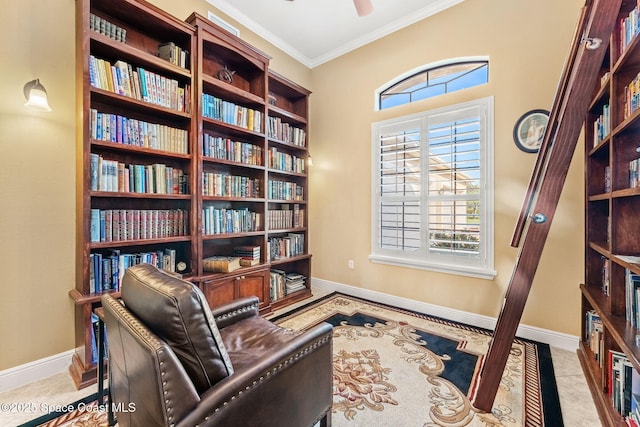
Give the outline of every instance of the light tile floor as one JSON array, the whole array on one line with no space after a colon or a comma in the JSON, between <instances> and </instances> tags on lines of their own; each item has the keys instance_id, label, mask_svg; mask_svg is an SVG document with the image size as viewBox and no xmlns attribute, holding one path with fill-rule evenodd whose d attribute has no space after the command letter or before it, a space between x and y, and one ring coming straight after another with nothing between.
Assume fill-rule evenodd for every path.
<instances>
[{"instance_id":1,"label":"light tile floor","mask_svg":"<svg viewBox=\"0 0 640 427\"><path fill-rule=\"evenodd\" d=\"M13 427L38 417L57 405L64 405L76 401L97 391L97 387L93 386L77 391L68 373L64 372L40 381L0 393L0 427ZM601 425L579 362L575 352L552 348L552 356L565 427L596 427ZM306 300L291 307L274 313L274 317L300 305L307 304L311 300ZM322 291L314 290L314 298L318 298L324 295ZM7 412L6 404L15 404ZM35 408L36 412L30 410Z\"/></svg>"}]
</instances>

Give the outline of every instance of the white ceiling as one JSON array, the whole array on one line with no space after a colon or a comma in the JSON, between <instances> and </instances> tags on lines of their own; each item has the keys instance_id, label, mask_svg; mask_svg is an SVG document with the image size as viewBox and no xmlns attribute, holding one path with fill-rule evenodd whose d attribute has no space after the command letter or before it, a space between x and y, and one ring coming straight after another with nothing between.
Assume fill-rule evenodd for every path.
<instances>
[{"instance_id":1,"label":"white ceiling","mask_svg":"<svg viewBox=\"0 0 640 427\"><path fill-rule=\"evenodd\" d=\"M352 0L206 0L211 4L260 36L269 41L308 67L312 68L434 14L465 0L372 0L374 11L365 17L358 17Z\"/></svg>"}]
</instances>

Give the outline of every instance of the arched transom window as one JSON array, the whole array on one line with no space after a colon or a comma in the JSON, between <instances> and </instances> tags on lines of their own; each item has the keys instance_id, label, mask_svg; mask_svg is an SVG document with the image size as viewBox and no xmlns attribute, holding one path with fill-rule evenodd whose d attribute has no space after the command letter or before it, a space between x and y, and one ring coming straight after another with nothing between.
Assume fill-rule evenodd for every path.
<instances>
[{"instance_id":1,"label":"arched transom window","mask_svg":"<svg viewBox=\"0 0 640 427\"><path fill-rule=\"evenodd\" d=\"M395 79L378 91L377 104L376 108L380 110L413 102L435 96L483 84L488 82L488 59L459 59L424 66L407 74Z\"/></svg>"}]
</instances>

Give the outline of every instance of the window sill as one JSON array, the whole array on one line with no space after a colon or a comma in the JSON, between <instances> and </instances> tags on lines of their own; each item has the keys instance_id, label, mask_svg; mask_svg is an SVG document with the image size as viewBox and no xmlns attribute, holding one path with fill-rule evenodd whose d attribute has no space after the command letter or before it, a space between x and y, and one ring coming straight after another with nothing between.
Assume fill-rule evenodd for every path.
<instances>
[{"instance_id":1,"label":"window sill","mask_svg":"<svg viewBox=\"0 0 640 427\"><path fill-rule=\"evenodd\" d=\"M484 279L493 280L497 274L496 270L472 267L431 263L423 261L413 260L381 255L373 255L373 254L368 256L372 262L376 263L392 265L401 267L418 269L465 276Z\"/></svg>"}]
</instances>

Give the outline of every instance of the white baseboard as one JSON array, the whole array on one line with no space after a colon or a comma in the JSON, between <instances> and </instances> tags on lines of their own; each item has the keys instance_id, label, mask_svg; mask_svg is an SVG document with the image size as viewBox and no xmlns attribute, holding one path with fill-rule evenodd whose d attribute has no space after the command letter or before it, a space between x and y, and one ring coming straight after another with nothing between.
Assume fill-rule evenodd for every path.
<instances>
[{"instance_id":1,"label":"white baseboard","mask_svg":"<svg viewBox=\"0 0 640 427\"><path fill-rule=\"evenodd\" d=\"M74 350L68 350L68 351L44 358L15 367L0 371L0 393L26 384L35 382L67 370L70 365Z\"/></svg>"},{"instance_id":2,"label":"white baseboard","mask_svg":"<svg viewBox=\"0 0 640 427\"><path fill-rule=\"evenodd\" d=\"M477 314L396 296L317 278L312 278L312 286L327 291L334 291L405 309L419 312L470 325L481 328L493 330L497 322L497 318ZM545 343L553 347L571 351L577 351L580 337L572 335L535 327L521 324L518 328L516 333L519 337Z\"/></svg>"}]
</instances>

